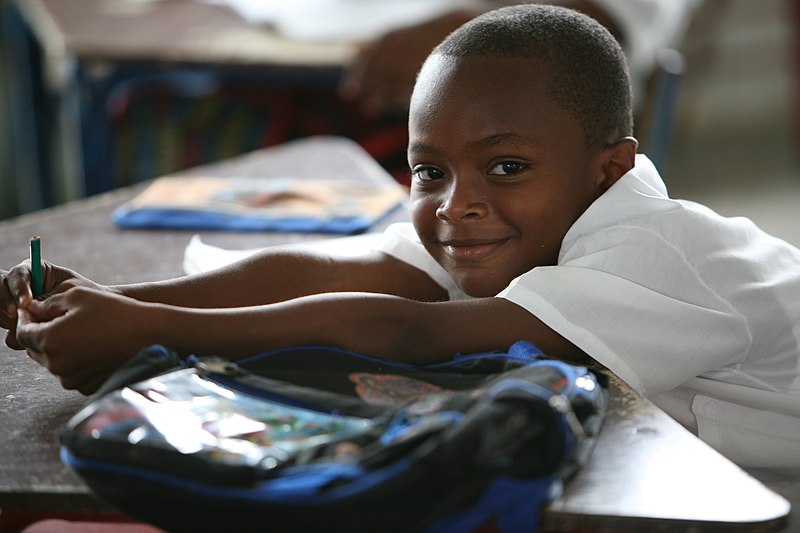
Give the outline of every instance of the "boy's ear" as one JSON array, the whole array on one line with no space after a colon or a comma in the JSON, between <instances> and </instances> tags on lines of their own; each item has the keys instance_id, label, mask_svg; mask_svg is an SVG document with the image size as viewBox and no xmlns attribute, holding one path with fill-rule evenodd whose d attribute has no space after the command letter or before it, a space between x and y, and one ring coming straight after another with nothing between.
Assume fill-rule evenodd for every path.
<instances>
[{"instance_id":1,"label":"boy's ear","mask_svg":"<svg viewBox=\"0 0 800 533\"><path fill-rule=\"evenodd\" d=\"M628 136L604 147L601 151L600 155L601 159L600 163L601 173L597 183L603 193L635 166L635 158L638 146L638 142L633 136Z\"/></svg>"}]
</instances>

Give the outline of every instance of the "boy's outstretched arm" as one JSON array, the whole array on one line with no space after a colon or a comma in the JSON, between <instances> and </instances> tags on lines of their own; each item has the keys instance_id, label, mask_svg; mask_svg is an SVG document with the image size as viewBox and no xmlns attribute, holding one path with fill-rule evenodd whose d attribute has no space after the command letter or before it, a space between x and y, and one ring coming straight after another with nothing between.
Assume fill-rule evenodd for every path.
<instances>
[{"instance_id":1,"label":"boy's outstretched arm","mask_svg":"<svg viewBox=\"0 0 800 533\"><path fill-rule=\"evenodd\" d=\"M464 301L424 302L383 294L353 293L332 293L314 295L266 306L221 310L202 310L160 306L154 311L159 317L154 338L183 352L221 354L234 358L242 357L273 348L303 344L331 345L369 355L419 364L439 362L452 358L454 354L503 349L520 340L531 341L547 353L563 359L576 360L585 358L583 352L523 308L502 298L484 298ZM185 336L181 331L196 331L197 335ZM214 331L230 333L221 335Z\"/></svg>"},{"instance_id":2,"label":"boy's outstretched arm","mask_svg":"<svg viewBox=\"0 0 800 533\"><path fill-rule=\"evenodd\" d=\"M141 301L164 303L183 307L206 308L222 308L261 305L316 293L344 291L375 292L399 295L418 300L433 301L447 299L446 292L421 271L380 252L368 252L359 257L334 257L296 247L275 247L222 269L194 276L187 276L165 281L115 286L111 287L98 284L69 269L44 262L44 295L47 299L76 287L89 288L125 296ZM29 262L25 261L8 271L0 271L0 328L6 330L6 344L13 349L25 349L25 345L18 340L16 334L18 308L27 306L32 300ZM45 319L35 314L29 316L30 320L40 321Z\"/></svg>"},{"instance_id":3,"label":"boy's outstretched arm","mask_svg":"<svg viewBox=\"0 0 800 533\"><path fill-rule=\"evenodd\" d=\"M446 292L421 271L381 252L367 252L359 256L333 256L295 246L279 247L270 248L226 267L200 274L175 278L170 280L111 286L105 286L92 281L74 271L48 262L44 263L44 294L45 298L78 286L106 290L142 301L165 303L178 306L203 308L248 306L277 302L315 293L348 291L385 293L423 300L442 300L447 298ZM30 284L30 263L25 261L7 271L0 270L0 309L6 317L0 324L5 329L10 329L7 320L16 321L16 308L32 299Z\"/></svg>"},{"instance_id":4,"label":"boy's outstretched arm","mask_svg":"<svg viewBox=\"0 0 800 533\"><path fill-rule=\"evenodd\" d=\"M577 348L522 308L504 299L494 298L448 302L423 302L396 296L371 293L332 293L312 295L274 304L239 308L200 309L142 302L104 291L80 287L40 301L34 301L19 313L17 336L32 357L61 379L62 386L92 393L118 366L142 347L157 342L185 354L215 354L235 359L280 347L305 344L331 345L374 356L421 364L447 360L456 354L507 348L515 341L530 340L549 354L566 359L578 359L584 355Z\"/></svg>"},{"instance_id":5,"label":"boy's outstretched arm","mask_svg":"<svg viewBox=\"0 0 800 533\"><path fill-rule=\"evenodd\" d=\"M356 257L339 257L297 247L274 247L217 270L170 280L113 287L114 292L142 301L165 303L182 307L205 308L221 308L251 306L283 301L302 296L330 292L372 292L396 295L424 301L437 301L447 299L447 293L422 271L381 252L368 252Z\"/></svg>"}]
</instances>

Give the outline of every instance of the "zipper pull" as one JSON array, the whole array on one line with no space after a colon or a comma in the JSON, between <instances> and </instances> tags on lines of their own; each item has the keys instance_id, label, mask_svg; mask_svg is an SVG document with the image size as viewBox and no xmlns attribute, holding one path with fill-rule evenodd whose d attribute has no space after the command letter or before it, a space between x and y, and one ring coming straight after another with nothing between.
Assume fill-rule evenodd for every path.
<instances>
[{"instance_id":1,"label":"zipper pull","mask_svg":"<svg viewBox=\"0 0 800 533\"><path fill-rule=\"evenodd\" d=\"M239 366L234 362L216 358L209 358L196 361L194 366L197 370L206 374L217 374L231 376L239 374L240 370Z\"/></svg>"},{"instance_id":2,"label":"zipper pull","mask_svg":"<svg viewBox=\"0 0 800 533\"><path fill-rule=\"evenodd\" d=\"M561 414L574 435L579 442L583 442L586 438L586 434L582 425L578 419L573 409L570 401L566 396L559 394L552 396L547 403L557 412Z\"/></svg>"}]
</instances>

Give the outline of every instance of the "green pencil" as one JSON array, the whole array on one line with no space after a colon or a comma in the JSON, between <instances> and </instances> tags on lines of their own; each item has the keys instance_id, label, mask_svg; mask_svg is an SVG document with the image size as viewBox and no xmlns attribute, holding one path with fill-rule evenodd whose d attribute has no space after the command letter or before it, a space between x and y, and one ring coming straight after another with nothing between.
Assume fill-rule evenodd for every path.
<instances>
[{"instance_id":1,"label":"green pencil","mask_svg":"<svg viewBox=\"0 0 800 533\"><path fill-rule=\"evenodd\" d=\"M30 241L31 278L31 286L34 298L42 295L43 291L43 275L42 266L41 243L41 238L38 236L33 236Z\"/></svg>"}]
</instances>

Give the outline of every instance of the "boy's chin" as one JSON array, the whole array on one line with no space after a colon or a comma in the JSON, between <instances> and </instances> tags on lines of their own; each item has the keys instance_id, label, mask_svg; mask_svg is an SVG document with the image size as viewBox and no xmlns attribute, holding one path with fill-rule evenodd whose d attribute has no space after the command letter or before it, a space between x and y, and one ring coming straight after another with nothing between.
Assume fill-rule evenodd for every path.
<instances>
[{"instance_id":1,"label":"boy's chin","mask_svg":"<svg viewBox=\"0 0 800 533\"><path fill-rule=\"evenodd\" d=\"M489 298L494 297L506 288L507 284L499 283L488 283L484 280L477 281L469 280L456 280L456 284L462 292L473 298Z\"/></svg>"}]
</instances>

